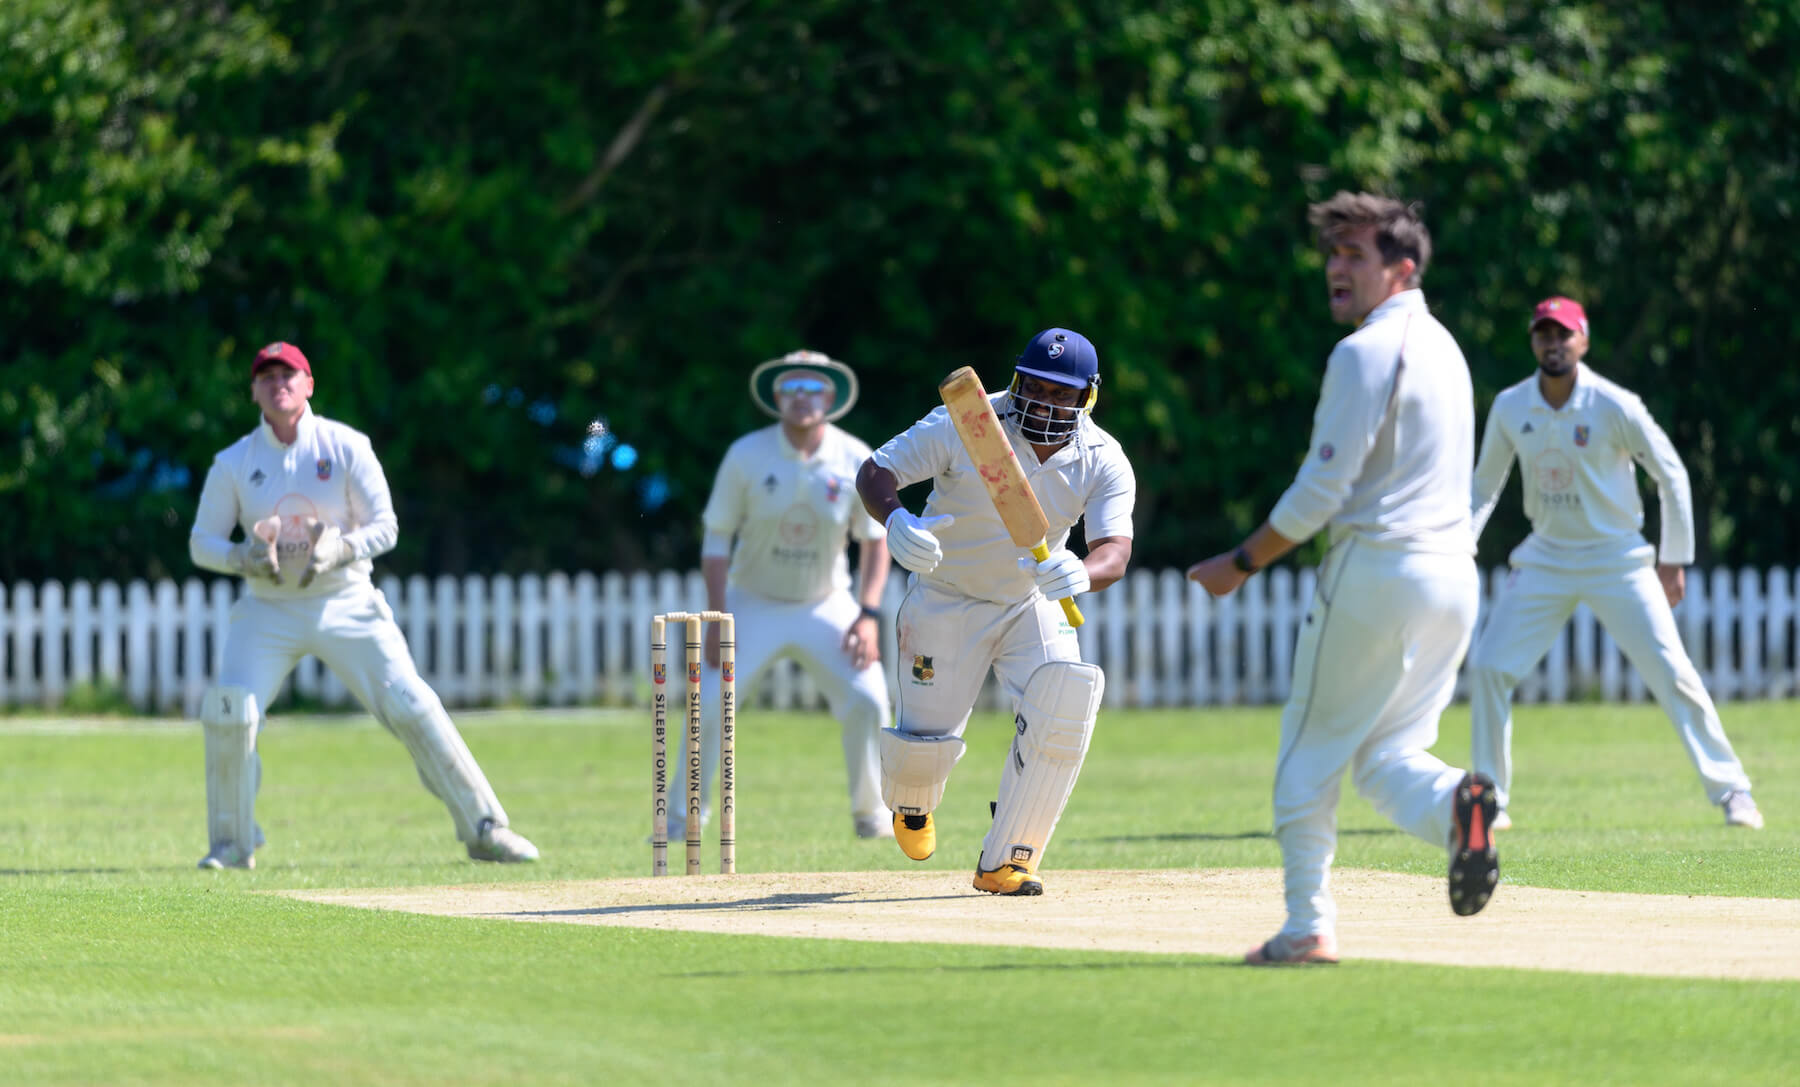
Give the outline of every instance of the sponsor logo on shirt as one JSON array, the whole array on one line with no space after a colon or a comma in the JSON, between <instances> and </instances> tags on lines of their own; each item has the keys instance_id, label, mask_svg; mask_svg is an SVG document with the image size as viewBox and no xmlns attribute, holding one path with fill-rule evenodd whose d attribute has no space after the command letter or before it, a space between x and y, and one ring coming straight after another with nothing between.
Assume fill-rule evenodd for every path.
<instances>
[{"instance_id":1,"label":"sponsor logo on shirt","mask_svg":"<svg viewBox=\"0 0 1800 1087\"><path fill-rule=\"evenodd\" d=\"M332 472L332 462L328 459L319 459L316 463L316 468L317 478L321 481L327 481L331 478Z\"/></svg>"},{"instance_id":2,"label":"sponsor logo on shirt","mask_svg":"<svg viewBox=\"0 0 1800 1087\"><path fill-rule=\"evenodd\" d=\"M933 657L924 655L915 655L913 659L912 674L916 680L928 683L934 679Z\"/></svg>"},{"instance_id":3,"label":"sponsor logo on shirt","mask_svg":"<svg viewBox=\"0 0 1800 1087\"><path fill-rule=\"evenodd\" d=\"M1574 426L1574 442L1579 447L1584 447L1588 444L1589 436L1589 427L1584 424Z\"/></svg>"},{"instance_id":4,"label":"sponsor logo on shirt","mask_svg":"<svg viewBox=\"0 0 1800 1087\"><path fill-rule=\"evenodd\" d=\"M766 492L772 493L777 489L779 482L775 474L771 473L763 480L762 485Z\"/></svg>"},{"instance_id":5,"label":"sponsor logo on shirt","mask_svg":"<svg viewBox=\"0 0 1800 1087\"><path fill-rule=\"evenodd\" d=\"M1556 449L1550 449L1538 457L1534 465L1537 485L1540 492L1547 497L1567 490L1573 482L1574 464L1567 455Z\"/></svg>"},{"instance_id":6,"label":"sponsor logo on shirt","mask_svg":"<svg viewBox=\"0 0 1800 1087\"><path fill-rule=\"evenodd\" d=\"M1530 421L1526 421L1521 428L1521 433L1524 434L1533 433L1534 427Z\"/></svg>"},{"instance_id":7,"label":"sponsor logo on shirt","mask_svg":"<svg viewBox=\"0 0 1800 1087\"><path fill-rule=\"evenodd\" d=\"M253 471L248 481L254 486L260 486L266 479L265 473L259 468Z\"/></svg>"}]
</instances>

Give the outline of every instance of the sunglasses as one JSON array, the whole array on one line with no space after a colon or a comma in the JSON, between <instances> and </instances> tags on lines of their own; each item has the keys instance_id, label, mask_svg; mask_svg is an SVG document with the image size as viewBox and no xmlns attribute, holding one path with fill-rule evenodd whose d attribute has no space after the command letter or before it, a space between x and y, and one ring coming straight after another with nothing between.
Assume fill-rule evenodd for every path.
<instances>
[{"instance_id":1,"label":"sunglasses","mask_svg":"<svg viewBox=\"0 0 1800 1087\"><path fill-rule=\"evenodd\" d=\"M820 395L832 388L828 382L815 378L791 378L777 382L775 390L778 395L792 396L807 395Z\"/></svg>"}]
</instances>

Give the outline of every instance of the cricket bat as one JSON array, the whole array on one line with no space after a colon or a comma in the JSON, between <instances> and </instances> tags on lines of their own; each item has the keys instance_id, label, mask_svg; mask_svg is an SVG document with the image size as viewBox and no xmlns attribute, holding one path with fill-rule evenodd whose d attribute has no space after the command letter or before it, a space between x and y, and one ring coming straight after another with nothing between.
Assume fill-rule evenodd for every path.
<instances>
[{"instance_id":1,"label":"cricket bat","mask_svg":"<svg viewBox=\"0 0 1800 1087\"><path fill-rule=\"evenodd\" d=\"M979 379L972 367L961 367L940 383L939 391L957 431L1000 516L1015 545L1026 548L1039 563L1048 559L1047 520ZM1079 627L1085 622L1072 597L1059 601L1070 626Z\"/></svg>"}]
</instances>

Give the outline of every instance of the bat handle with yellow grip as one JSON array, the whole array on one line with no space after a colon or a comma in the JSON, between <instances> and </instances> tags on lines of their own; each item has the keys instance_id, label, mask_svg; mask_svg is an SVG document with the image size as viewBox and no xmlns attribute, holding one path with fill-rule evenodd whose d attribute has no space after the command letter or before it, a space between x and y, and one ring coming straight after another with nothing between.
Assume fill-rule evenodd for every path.
<instances>
[{"instance_id":1,"label":"bat handle with yellow grip","mask_svg":"<svg viewBox=\"0 0 1800 1087\"><path fill-rule=\"evenodd\" d=\"M1072 597L1067 597L1059 601L1066 618L1070 625L1077 628L1083 625L1084 618ZM1040 563L1051 557L1047 542L1041 541L1030 548L1031 556Z\"/></svg>"}]
</instances>

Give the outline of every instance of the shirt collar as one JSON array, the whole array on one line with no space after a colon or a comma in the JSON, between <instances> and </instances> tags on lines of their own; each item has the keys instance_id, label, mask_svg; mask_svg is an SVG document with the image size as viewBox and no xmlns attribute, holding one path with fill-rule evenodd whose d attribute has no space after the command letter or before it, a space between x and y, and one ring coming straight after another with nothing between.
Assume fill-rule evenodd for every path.
<instances>
[{"instance_id":1,"label":"shirt collar","mask_svg":"<svg viewBox=\"0 0 1800 1087\"><path fill-rule=\"evenodd\" d=\"M1381 303L1369 312L1359 327L1366 326L1379 318L1406 311L1424 311L1427 307L1422 288L1410 288L1397 293Z\"/></svg>"},{"instance_id":2,"label":"shirt collar","mask_svg":"<svg viewBox=\"0 0 1800 1087\"><path fill-rule=\"evenodd\" d=\"M259 414L259 429L266 443L273 448L284 449L288 447L286 443L280 441L266 417ZM309 403L304 405L296 426L296 445L301 437L309 434L315 420Z\"/></svg>"},{"instance_id":3,"label":"shirt collar","mask_svg":"<svg viewBox=\"0 0 1800 1087\"><path fill-rule=\"evenodd\" d=\"M779 449L785 458L799 462L804 462L824 455L832 437L832 427L828 423L824 428L820 443L815 453L809 455L801 451L787 439L785 428L778 422L774 427Z\"/></svg>"},{"instance_id":4,"label":"shirt collar","mask_svg":"<svg viewBox=\"0 0 1800 1087\"><path fill-rule=\"evenodd\" d=\"M1575 382L1569 397L1559 409L1549 405L1543 394L1539 375L1534 373L1531 383L1536 405L1548 411L1557 412L1586 407L1593 391L1592 372L1584 362L1578 361L1575 368Z\"/></svg>"}]
</instances>

